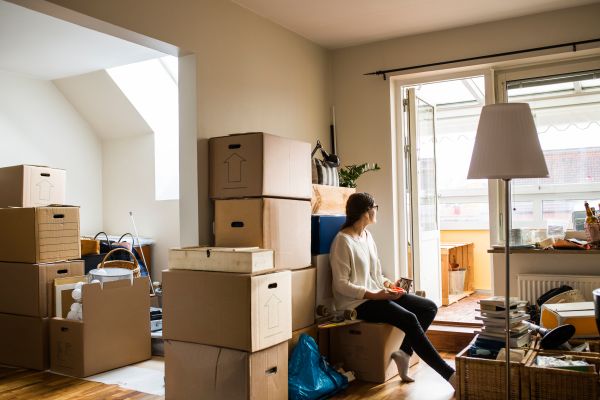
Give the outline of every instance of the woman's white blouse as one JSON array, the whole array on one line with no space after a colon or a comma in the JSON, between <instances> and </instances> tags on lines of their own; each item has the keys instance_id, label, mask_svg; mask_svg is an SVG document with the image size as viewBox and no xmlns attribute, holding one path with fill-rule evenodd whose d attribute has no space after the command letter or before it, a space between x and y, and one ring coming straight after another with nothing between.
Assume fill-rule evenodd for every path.
<instances>
[{"instance_id":1,"label":"woman's white blouse","mask_svg":"<svg viewBox=\"0 0 600 400\"><path fill-rule=\"evenodd\" d=\"M365 301L364 296L366 291L378 291L385 288L384 282L390 280L383 276L381 265L379 260L375 243L370 233L365 230L365 235L358 239L341 232L336 235L330 249L330 262L332 273L332 288L336 310L354 309Z\"/></svg>"}]
</instances>

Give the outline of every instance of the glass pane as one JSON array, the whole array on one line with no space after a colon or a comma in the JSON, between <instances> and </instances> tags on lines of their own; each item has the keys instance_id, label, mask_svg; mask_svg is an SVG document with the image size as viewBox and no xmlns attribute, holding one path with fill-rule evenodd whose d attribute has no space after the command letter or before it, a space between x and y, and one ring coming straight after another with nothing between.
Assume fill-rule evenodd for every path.
<instances>
[{"instance_id":1,"label":"glass pane","mask_svg":"<svg viewBox=\"0 0 600 400\"><path fill-rule=\"evenodd\" d=\"M585 219L585 215L584 200L544 200L542 207L544 220L552 220L562 222L568 229L583 230L583 222ZM595 199L593 200L588 200L590 207L595 207L597 212L600 205L600 199Z\"/></svg>"},{"instance_id":2,"label":"glass pane","mask_svg":"<svg viewBox=\"0 0 600 400\"><path fill-rule=\"evenodd\" d=\"M529 202L513 201L512 204L513 209L512 214L512 220L514 223L521 222L526 222L533 221L533 202Z\"/></svg>"},{"instance_id":3,"label":"glass pane","mask_svg":"<svg viewBox=\"0 0 600 400\"><path fill-rule=\"evenodd\" d=\"M447 203L439 205L440 215L440 222L442 230L445 224L456 226L458 224L462 224L472 226L476 225L482 228L487 228L489 224L489 207L487 202L483 202L479 203Z\"/></svg>"},{"instance_id":4,"label":"glass pane","mask_svg":"<svg viewBox=\"0 0 600 400\"><path fill-rule=\"evenodd\" d=\"M417 124L417 151L418 169L417 173L418 177L419 199L419 222L422 229L428 231L437 229L436 192L435 163L434 126L434 111L433 107L417 98L418 117Z\"/></svg>"}]
</instances>

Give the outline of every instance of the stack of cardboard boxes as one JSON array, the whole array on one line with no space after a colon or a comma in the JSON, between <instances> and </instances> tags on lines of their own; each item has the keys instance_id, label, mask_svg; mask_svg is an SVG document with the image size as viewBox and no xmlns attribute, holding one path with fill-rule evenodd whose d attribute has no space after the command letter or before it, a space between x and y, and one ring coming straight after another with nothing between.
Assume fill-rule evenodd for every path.
<instances>
[{"instance_id":1,"label":"stack of cardboard boxes","mask_svg":"<svg viewBox=\"0 0 600 400\"><path fill-rule=\"evenodd\" d=\"M83 262L75 259L80 258L79 232L79 209L75 207L44 207L50 204L63 204L65 197L65 171L46 167L28 166L0 168L0 251L0 343L0 364L4 364L40 370L49 368L49 320L53 315L53 283L55 278L65 277L83 274Z\"/></svg>"},{"instance_id":2,"label":"stack of cardboard boxes","mask_svg":"<svg viewBox=\"0 0 600 400\"><path fill-rule=\"evenodd\" d=\"M310 197L311 193L310 144L261 133L251 133L210 139L209 145L210 169L210 197L215 200L215 248L180 249L170 253L170 270L163 272L163 335L165 339L166 396L173 399L201 397L205 399L287 398L287 378L288 342L293 332L314 326L316 271L310 265Z\"/></svg>"}]
</instances>

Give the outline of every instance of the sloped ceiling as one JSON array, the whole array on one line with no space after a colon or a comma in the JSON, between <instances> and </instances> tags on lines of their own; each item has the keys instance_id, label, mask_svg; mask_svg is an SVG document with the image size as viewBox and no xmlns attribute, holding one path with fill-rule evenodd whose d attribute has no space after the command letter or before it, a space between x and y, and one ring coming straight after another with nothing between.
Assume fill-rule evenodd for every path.
<instances>
[{"instance_id":1,"label":"sloped ceiling","mask_svg":"<svg viewBox=\"0 0 600 400\"><path fill-rule=\"evenodd\" d=\"M0 69L25 75L36 79L52 80L91 72L164 56L163 53L111 36L94 31L59 19L45 15L6 1L0 0Z\"/></svg>"},{"instance_id":2,"label":"sloped ceiling","mask_svg":"<svg viewBox=\"0 0 600 400\"><path fill-rule=\"evenodd\" d=\"M151 129L115 83L106 71L102 70L78 76L61 79L53 81L55 85L83 118L87 120L91 127L101 139L113 139L153 133Z\"/></svg>"}]
</instances>

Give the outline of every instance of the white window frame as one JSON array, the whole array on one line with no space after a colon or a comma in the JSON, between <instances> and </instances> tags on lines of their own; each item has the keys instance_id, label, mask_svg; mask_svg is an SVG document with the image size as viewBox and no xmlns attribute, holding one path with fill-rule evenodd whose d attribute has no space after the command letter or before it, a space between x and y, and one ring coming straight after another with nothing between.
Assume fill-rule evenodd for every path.
<instances>
[{"instance_id":1,"label":"white window frame","mask_svg":"<svg viewBox=\"0 0 600 400\"><path fill-rule=\"evenodd\" d=\"M525 65L509 68L496 70L495 83L496 103L505 103L508 99L506 87L507 82L517 80L573 73L583 71L596 70L600 69L600 56L593 57ZM498 243L503 240L502 227L504 208L504 191L499 180L490 180L490 238L492 243ZM566 196L560 194L566 192L571 188L561 185L560 189L556 187L553 194L541 193L541 188L537 186L525 187L521 186L519 191L528 195L518 201L534 201L534 215L538 214L539 219L536 223L541 224L542 212L542 200L563 199L580 199L581 197L571 190L571 195ZM579 184L576 193L584 193L587 198L600 198L600 184L592 184L583 189ZM492 212L491 203L492 195L496 200L497 209Z\"/></svg>"}]
</instances>

